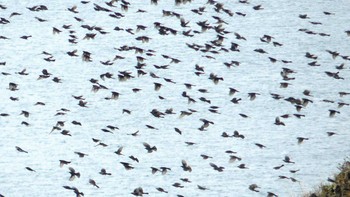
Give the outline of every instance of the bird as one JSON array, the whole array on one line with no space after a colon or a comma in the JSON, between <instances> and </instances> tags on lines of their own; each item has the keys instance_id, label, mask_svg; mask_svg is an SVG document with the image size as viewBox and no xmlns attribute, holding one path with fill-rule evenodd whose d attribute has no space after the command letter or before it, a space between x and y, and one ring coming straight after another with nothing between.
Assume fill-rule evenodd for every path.
<instances>
[{"instance_id":1,"label":"bird","mask_svg":"<svg viewBox=\"0 0 350 197\"><path fill-rule=\"evenodd\" d=\"M256 189L259 188L261 188L256 184L251 184L250 186L249 184L249 188L251 191L258 192L260 191Z\"/></svg>"},{"instance_id":2,"label":"bird","mask_svg":"<svg viewBox=\"0 0 350 197\"><path fill-rule=\"evenodd\" d=\"M156 146L150 147L152 146L147 143L145 141L143 144L148 153L152 153L153 151L157 151L157 147Z\"/></svg>"},{"instance_id":3,"label":"bird","mask_svg":"<svg viewBox=\"0 0 350 197\"><path fill-rule=\"evenodd\" d=\"M11 82L9 84L9 88L7 88L11 91L15 91L20 89L18 89L18 84Z\"/></svg>"},{"instance_id":4,"label":"bird","mask_svg":"<svg viewBox=\"0 0 350 197\"><path fill-rule=\"evenodd\" d=\"M292 173L295 173L301 170L299 169L297 170L288 170Z\"/></svg>"},{"instance_id":5,"label":"bird","mask_svg":"<svg viewBox=\"0 0 350 197\"><path fill-rule=\"evenodd\" d=\"M75 171L75 169L71 167L69 167L69 170L70 176L69 180L72 181L77 177L80 178L80 173Z\"/></svg>"},{"instance_id":6,"label":"bird","mask_svg":"<svg viewBox=\"0 0 350 197\"><path fill-rule=\"evenodd\" d=\"M329 112L329 117L334 117L336 113L337 115L337 113L340 114L340 112L339 111L330 109Z\"/></svg>"},{"instance_id":7,"label":"bird","mask_svg":"<svg viewBox=\"0 0 350 197\"><path fill-rule=\"evenodd\" d=\"M213 163L209 163L210 166L215 170L219 172L223 172L223 171L225 168L221 166L220 167Z\"/></svg>"},{"instance_id":8,"label":"bird","mask_svg":"<svg viewBox=\"0 0 350 197\"><path fill-rule=\"evenodd\" d=\"M267 197L278 197L275 193L269 192L267 192Z\"/></svg>"},{"instance_id":9,"label":"bird","mask_svg":"<svg viewBox=\"0 0 350 197\"><path fill-rule=\"evenodd\" d=\"M130 163L124 162L119 162L124 166L125 170L129 170L134 169L133 165L132 167Z\"/></svg>"},{"instance_id":10,"label":"bird","mask_svg":"<svg viewBox=\"0 0 350 197\"><path fill-rule=\"evenodd\" d=\"M255 145L262 149L262 148L266 148L266 146L262 144L259 143L255 143Z\"/></svg>"},{"instance_id":11,"label":"bird","mask_svg":"<svg viewBox=\"0 0 350 197\"><path fill-rule=\"evenodd\" d=\"M135 188L131 194L133 194L135 196L143 196L144 194L148 194L150 193L146 193L144 192L142 187L137 187L139 188Z\"/></svg>"},{"instance_id":12,"label":"bird","mask_svg":"<svg viewBox=\"0 0 350 197\"><path fill-rule=\"evenodd\" d=\"M245 164L241 164L237 166L238 168L243 169L248 169L248 166L247 168Z\"/></svg>"},{"instance_id":13,"label":"bird","mask_svg":"<svg viewBox=\"0 0 350 197\"><path fill-rule=\"evenodd\" d=\"M28 153L28 152L17 146L15 146L16 150L20 152L27 153Z\"/></svg>"},{"instance_id":14,"label":"bird","mask_svg":"<svg viewBox=\"0 0 350 197\"><path fill-rule=\"evenodd\" d=\"M89 179L89 183L97 188L101 188L96 184L95 180L91 179Z\"/></svg>"},{"instance_id":15,"label":"bird","mask_svg":"<svg viewBox=\"0 0 350 197\"><path fill-rule=\"evenodd\" d=\"M328 137L329 136L332 136L338 133L332 132L327 132Z\"/></svg>"},{"instance_id":16,"label":"bird","mask_svg":"<svg viewBox=\"0 0 350 197\"><path fill-rule=\"evenodd\" d=\"M192 170L191 166L189 166L185 160L182 160L182 166L181 166L184 171L192 172Z\"/></svg>"},{"instance_id":17,"label":"bird","mask_svg":"<svg viewBox=\"0 0 350 197\"><path fill-rule=\"evenodd\" d=\"M203 186L197 185L197 188L200 190L210 190L208 188Z\"/></svg>"},{"instance_id":18,"label":"bird","mask_svg":"<svg viewBox=\"0 0 350 197\"><path fill-rule=\"evenodd\" d=\"M123 147L120 147L117 151L113 152L116 153L118 155L124 155L121 153L123 149Z\"/></svg>"},{"instance_id":19,"label":"bird","mask_svg":"<svg viewBox=\"0 0 350 197\"><path fill-rule=\"evenodd\" d=\"M299 137L297 137L298 143L299 144L300 144L305 140L309 140L309 138Z\"/></svg>"},{"instance_id":20,"label":"bird","mask_svg":"<svg viewBox=\"0 0 350 197\"><path fill-rule=\"evenodd\" d=\"M283 166L284 168L284 164L279 165L281 166L277 166L273 167L274 170L278 170L282 168Z\"/></svg>"},{"instance_id":21,"label":"bird","mask_svg":"<svg viewBox=\"0 0 350 197\"><path fill-rule=\"evenodd\" d=\"M283 122L278 118L280 117L276 117L275 119L275 123L273 124L277 125L281 125L285 126L284 122Z\"/></svg>"},{"instance_id":22,"label":"bird","mask_svg":"<svg viewBox=\"0 0 350 197\"><path fill-rule=\"evenodd\" d=\"M229 163L232 163L238 160L239 161L243 160L239 157L234 155L230 155Z\"/></svg>"},{"instance_id":23,"label":"bird","mask_svg":"<svg viewBox=\"0 0 350 197\"><path fill-rule=\"evenodd\" d=\"M184 186L177 182L172 185L173 186L179 188L184 188Z\"/></svg>"},{"instance_id":24,"label":"bird","mask_svg":"<svg viewBox=\"0 0 350 197\"><path fill-rule=\"evenodd\" d=\"M111 173L107 173L106 169L102 168L99 173L99 174L104 175L113 175Z\"/></svg>"},{"instance_id":25,"label":"bird","mask_svg":"<svg viewBox=\"0 0 350 197\"><path fill-rule=\"evenodd\" d=\"M22 110L21 114L19 115L23 115L27 118L28 118L30 113L26 111Z\"/></svg>"},{"instance_id":26,"label":"bird","mask_svg":"<svg viewBox=\"0 0 350 197\"><path fill-rule=\"evenodd\" d=\"M84 157L89 155L81 152L73 152L76 154L81 158L83 158Z\"/></svg>"},{"instance_id":27,"label":"bird","mask_svg":"<svg viewBox=\"0 0 350 197\"><path fill-rule=\"evenodd\" d=\"M36 171L29 167L24 167L29 171L36 172Z\"/></svg>"},{"instance_id":28,"label":"bird","mask_svg":"<svg viewBox=\"0 0 350 197\"><path fill-rule=\"evenodd\" d=\"M160 192L164 193L168 193L169 192L160 187L155 188Z\"/></svg>"},{"instance_id":29,"label":"bird","mask_svg":"<svg viewBox=\"0 0 350 197\"><path fill-rule=\"evenodd\" d=\"M67 165L71 163L71 161L61 160L59 160L60 163L60 167L64 167L62 166Z\"/></svg>"},{"instance_id":30,"label":"bird","mask_svg":"<svg viewBox=\"0 0 350 197\"><path fill-rule=\"evenodd\" d=\"M291 160L289 156L285 156L285 158L283 160L284 162L289 163L294 163L292 164L296 163L292 161Z\"/></svg>"},{"instance_id":31,"label":"bird","mask_svg":"<svg viewBox=\"0 0 350 197\"><path fill-rule=\"evenodd\" d=\"M158 83L154 83L154 90L157 91L162 87L162 84Z\"/></svg>"},{"instance_id":32,"label":"bird","mask_svg":"<svg viewBox=\"0 0 350 197\"><path fill-rule=\"evenodd\" d=\"M73 190L76 195L76 197L80 197L84 196L84 193L79 191L76 187L64 186L62 187L69 190Z\"/></svg>"},{"instance_id":33,"label":"bird","mask_svg":"<svg viewBox=\"0 0 350 197\"><path fill-rule=\"evenodd\" d=\"M154 167L151 167L151 173L154 174L159 171L159 169Z\"/></svg>"},{"instance_id":34,"label":"bird","mask_svg":"<svg viewBox=\"0 0 350 197\"><path fill-rule=\"evenodd\" d=\"M165 167L160 167L160 169L162 173L162 175L165 175L170 169L171 171L171 168Z\"/></svg>"},{"instance_id":35,"label":"bird","mask_svg":"<svg viewBox=\"0 0 350 197\"><path fill-rule=\"evenodd\" d=\"M131 159L132 159L132 160L137 162L138 163L139 163L139 159L132 155L128 157Z\"/></svg>"}]
</instances>

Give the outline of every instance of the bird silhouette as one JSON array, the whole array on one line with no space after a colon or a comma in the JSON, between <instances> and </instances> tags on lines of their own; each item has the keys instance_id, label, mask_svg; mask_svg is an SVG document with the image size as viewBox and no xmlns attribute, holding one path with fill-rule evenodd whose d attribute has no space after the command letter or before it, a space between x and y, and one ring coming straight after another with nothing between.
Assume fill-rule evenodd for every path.
<instances>
[{"instance_id":1,"label":"bird silhouette","mask_svg":"<svg viewBox=\"0 0 350 197\"><path fill-rule=\"evenodd\" d=\"M223 172L223 171L225 168L221 166L220 167L213 163L208 164L212 167L213 167L213 169L219 172Z\"/></svg>"},{"instance_id":2,"label":"bird silhouette","mask_svg":"<svg viewBox=\"0 0 350 197\"><path fill-rule=\"evenodd\" d=\"M96 184L95 180L91 179L89 179L89 183L97 188L101 188Z\"/></svg>"},{"instance_id":3,"label":"bird silhouette","mask_svg":"<svg viewBox=\"0 0 350 197\"><path fill-rule=\"evenodd\" d=\"M151 152L157 151L157 147L155 146L150 147L152 146L147 143L145 141L143 144L148 153L153 153Z\"/></svg>"},{"instance_id":4,"label":"bird silhouette","mask_svg":"<svg viewBox=\"0 0 350 197\"><path fill-rule=\"evenodd\" d=\"M107 173L106 169L102 168L99 173L99 174L104 175L110 175L108 176L113 175L111 173Z\"/></svg>"},{"instance_id":5,"label":"bird silhouette","mask_svg":"<svg viewBox=\"0 0 350 197\"><path fill-rule=\"evenodd\" d=\"M121 153L123 149L123 147L120 147L117 151L113 152L116 153L118 155L124 155Z\"/></svg>"},{"instance_id":6,"label":"bird silhouette","mask_svg":"<svg viewBox=\"0 0 350 197\"><path fill-rule=\"evenodd\" d=\"M60 163L60 167L64 167L62 166L67 165L71 163L71 161L61 160L59 160Z\"/></svg>"},{"instance_id":7,"label":"bird silhouette","mask_svg":"<svg viewBox=\"0 0 350 197\"><path fill-rule=\"evenodd\" d=\"M28 152L17 146L15 147L17 151L25 153L29 153Z\"/></svg>"},{"instance_id":8,"label":"bird silhouette","mask_svg":"<svg viewBox=\"0 0 350 197\"><path fill-rule=\"evenodd\" d=\"M130 163L124 162L119 162L124 166L125 170L129 170L134 169L133 165L132 167Z\"/></svg>"},{"instance_id":9,"label":"bird silhouette","mask_svg":"<svg viewBox=\"0 0 350 197\"><path fill-rule=\"evenodd\" d=\"M189 166L185 160L182 160L182 166L181 166L184 171L192 172L192 170L191 166Z\"/></svg>"},{"instance_id":10,"label":"bird silhouette","mask_svg":"<svg viewBox=\"0 0 350 197\"><path fill-rule=\"evenodd\" d=\"M80 173L75 171L75 169L71 167L69 167L69 170L70 176L69 180L72 181L77 177L80 178Z\"/></svg>"},{"instance_id":11,"label":"bird silhouette","mask_svg":"<svg viewBox=\"0 0 350 197\"><path fill-rule=\"evenodd\" d=\"M150 193L146 193L142 190L144 189L140 187L136 188L135 188L131 194L133 194L135 196L143 196L144 194L148 194Z\"/></svg>"},{"instance_id":12,"label":"bird silhouette","mask_svg":"<svg viewBox=\"0 0 350 197\"><path fill-rule=\"evenodd\" d=\"M261 188L256 184L251 184L249 187L250 190L255 192L259 192L260 191L256 189L259 188Z\"/></svg>"},{"instance_id":13,"label":"bird silhouette","mask_svg":"<svg viewBox=\"0 0 350 197\"><path fill-rule=\"evenodd\" d=\"M289 156L285 156L285 158L283 160L284 162L289 163L294 163L292 164L296 163L292 161L291 160Z\"/></svg>"}]
</instances>

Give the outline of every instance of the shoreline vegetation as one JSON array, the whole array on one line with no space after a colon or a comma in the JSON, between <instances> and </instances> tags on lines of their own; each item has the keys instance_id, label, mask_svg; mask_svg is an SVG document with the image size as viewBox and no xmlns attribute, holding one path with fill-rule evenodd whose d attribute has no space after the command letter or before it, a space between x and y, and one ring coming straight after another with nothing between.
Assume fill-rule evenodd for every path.
<instances>
[{"instance_id":1,"label":"shoreline vegetation","mask_svg":"<svg viewBox=\"0 0 350 197\"><path fill-rule=\"evenodd\" d=\"M308 194L303 195L303 197L350 197L350 161L348 158L344 163L339 165L338 169L341 171L334 175L334 178L328 178L329 183L325 184L320 184L317 189L308 193Z\"/></svg>"}]
</instances>

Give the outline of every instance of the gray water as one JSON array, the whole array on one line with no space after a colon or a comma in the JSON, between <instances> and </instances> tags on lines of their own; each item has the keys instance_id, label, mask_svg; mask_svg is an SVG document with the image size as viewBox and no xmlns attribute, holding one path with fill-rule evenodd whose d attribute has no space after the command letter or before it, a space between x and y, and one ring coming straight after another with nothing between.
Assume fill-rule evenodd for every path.
<instances>
[{"instance_id":1,"label":"gray water","mask_svg":"<svg viewBox=\"0 0 350 197\"><path fill-rule=\"evenodd\" d=\"M337 168L349 155L349 106L338 107L339 102L349 103L350 95L340 96L339 92L350 92L348 59L350 38L344 31L350 30L348 1L250 1L246 4L235 1L218 1L234 13L231 17L223 11L215 12L214 6L198 0L176 6L174 1L159 0L158 5L139 0L130 2L128 11L121 10L121 2L114 2L115 7L110 7L103 1L94 1L84 4L79 1L34 1L1 1L0 17L7 19L10 23L0 25L0 35L10 39L0 39L0 61L7 64L0 66L0 101L0 113L9 115L0 117L1 132L0 155L0 194L7 196L75 196L74 191L65 189L61 186L76 187L87 196L130 196L134 189L140 187L151 196L267 196L267 192L272 192L280 196L299 196L311 190L337 172ZM226 22L221 25L228 32L221 46L210 48L216 53L196 51L188 47L185 43L203 46L218 38L214 28L202 32L197 22L206 21L211 26L218 26L213 16L217 16ZM313 101L298 112L294 104L284 100L290 97L300 99L305 98ZM160 35L154 25L154 21L177 31L177 35ZM151 55L116 50L125 45L154 51ZM163 16L162 10L178 13L188 22L188 27L182 27L177 16ZM146 58L142 70L148 74L138 76L136 55ZM167 114L160 118L155 117L150 113L154 108L163 113L171 107L175 114ZM280 73L284 67L295 71L287 76L295 80L284 81ZM160 171L152 175L151 167L167 167L172 169L163 176ZM91 78L98 79L98 83L108 88L93 92ZM118 73L126 70L134 77L125 81L118 80ZM81 173L80 178L70 181L69 166ZM222 138L223 131L232 136L235 130L244 135L244 139L233 137ZM95 30L83 29L81 25L101 27L108 34L102 34ZM27 8L44 4L49 10L31 11ZM209 79L211 72L224 79L216 84ZM202 131L198 130L204 123L199 119L205 119L214 122ZM158 150L148 154L143 145L144 141ZM83 50L91 53L91 62L82 61ZM44 68L51 74L48 78L37 80ZM195 64L204 67L203 75L195 75ZM83 97L87 103L85 108L71 95ZM182 170L182 159L192 167L192 172ZM102 131L107 125L118 126L112 133ZM113 12L94 11L94 3ZM99 75L112 72L114 78L102 80ZM149 36L151 41L144 43L135 39L140 36ZM65 121L64 126L51 132L57 121ZM259 41L265 35L274 36L270 43ZM204 6L206 11L199 15L190 11ZM74 32L76 44L68 42L70 30ZM239 44L239 52L229 50L232 42ZM224 62L239 61L239 66L226 67ZM127 171L120 162L128 162L135 168ZM125 16L118 19L108 16L115 11ZM209 163L224 167L222 172L215 171ZM117 26L124 29L131 28L133 33L113 30ZM327 76L325 71L339 74L342 79ZM8 86L10 82L18 84L17 90L11 91ZM241 157L241 161L229 162L230 155ZM166 55L181 61L175 64L161 55ZM109 99L113 91L120 93L119 99ZM182 31L192 30L193 37L183 36ZM95 39L83 39L87 33L95 33ZM58 160L64 160L72 162L60 168ZM317 56L316 60L305 57L306 51ZM113 175L105 176L98 173L104 168ZM250 184L257 184L259 192L249 190ZM136 25L145 25L147 29L136 32ZM247 93L258 93L255 100L250 100ZM181 111L189 111L194 110L191 115L182 117ZM161 83L162 87L158 91L154 91L154 83ZM66 52L76 50L77 57L68 56ZM340 54L334 58L326 50L336 51ZM217 113L209 112L210 106L218 106ZM233 95L229 95L229 87L240 91ZM100 189L89 184L89 179L95 180ZM281 95L281 100L272 99L271 93ZM277 116L286 126L274 124ZM83 158L79 158L75 151L89 154ZM93 141L92 137L109 146L104 147ZM338 110L334 117L329 117L329 110ZM70 110L62 115L57 115L61 108ZM67 11L76 4L78 13ZM290 83L287 88L280 88L280 82ZM298 145L297 137L309 138ZM195 103L182 96L184 90ZM70 131L71 136L61 134L62 129ZM170 193L161 193L155 189L161 187ZM240 98L239 104L231 103L232 98ZM253 51L260 48L268 52L263 54ZM298 29L306 29L317 34L308 34ZM52 81L55 76L62 80L60 84ZM100 63L108 60L114 64L108 66ZM167 69L158 69L154 66L168 65ZM193 84L192 89L187 89L183 83ZM131 154L139 159L139 163L130 159ZM246 40L236 38L235 33L241 34ZM29 118L21 114L22 110L29 112ZM16 145L29 153L16 151ZM183 188L171 186L177 182L182 184ZM61 33L53 34L53 27L59 29ZM201 153L212 157L204 161ZM116 54L125 58L113 61ZM293 163L283 162L288 155ZM263 10L254 10L253 6L260 5ZM51 54L52 58L46 60L50 55L43 55L43 50ZM189 178L190 183L183 182L179 178ZM71 124L73 120L80 122L82 126ZM122 155L114 154L122 146ZM201 97L210 100L210 104L200 100ZM267 147L261 149L254 143L259 143ZM307 65L315 60L319 66ZM27 75L17 74L25 68ZM175 83L166 82L163 78L172 79ZM303 94L304 90L310 90L310 96ZM274 46L271 42L278 42L283 46ZM131 110L131 114L123 113L123 109ZM336 132L334 136L328 136L326 132ZM245 164L247 169L237 168L241 164ZM22 14L9 17L14 11ZM300 114L306 116L299 119L294 114ZM238 153L228 155L227 149ZM62 25L71 25L70 29L64 29ZM277 59L275 63L270 62L269 57ZM198 89L206 89L208 93L201 93ZM132 88L137 88L142 90L134 93ZM16 97L19 101L12 101L9 97ZM279 117L285 114L290 114L289 118ZM198 190L199 185L209 190ZM335 69L343 63L344 69ZM26 40L19 37L32 35ZM278 171L273 168L284 164ZM150 77L152 72L160 78ZM150 129L145 125L150 125L158 129ZM35 17L46 20L40 23ZM177 133L174 128L180 129L182 134ZM300 169L295 174L288 171ZM34 105L41 101L46 105ZM306 13L307 19L299 18ZM246 13L244 17L235 12ZM138 136L129 135L138 131ZM25 169L30 166L35 172ZM82 22L77 21L74 17L81 18ZM184 142L195 142L189 146ZM137 12L140 8L147 12ZM282 179L278 177L285 176L289 179ZM29 123L26 127L21 121Z\"/></svg>"}]
</instances>

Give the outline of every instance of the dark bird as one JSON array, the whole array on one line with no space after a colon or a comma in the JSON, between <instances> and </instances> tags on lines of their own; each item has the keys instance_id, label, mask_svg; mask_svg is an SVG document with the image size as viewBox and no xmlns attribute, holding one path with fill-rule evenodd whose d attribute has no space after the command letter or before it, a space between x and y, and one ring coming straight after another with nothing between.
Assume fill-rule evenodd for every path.
<instances>
[{"instance_id":1,"label":"dark bird","mask_svg":"<svg viewBox=\"0 0 350 197\"><path fill-rule=\"evenodd\" d=\"M257 5L252 7L254 8L252 9L257 10L263 10L265 8L262 8L262 5Z\"/></svg>"},{"instance_id":2,"label":"dark bird","mask_svg":"<svg viewBox=\"0 0 350 197\"><path fill-rule=\"evenodd\" d=\"M260 48L259 49L255 49L254 51L262 54L267 53L266 51Z\"/></svg>"},{"instance_id":3,"label":"dark bird","mask_svg":"<svg viewBox=\"0 0 350 197\"><path fill-rule=\"evenodd\" d=\"M26 36L21 36L20 38L27 40L27 39L33 37L30 35Z\"/></svg>"},{"instance_id":4,"label":"dark bird","mask_svg":"<svg viewBox=\"0 0 350 197\"><path fill-rule=\"evenodd\" d=\"M259 188L261 188L256 184L251 184L249 187L250 190L253 191L258 192L260 191L256 189Z\"/></svg>"},{"instance_id":5,"label":"dark bird","mask_svg":"<svg viewBox=\"0 0 350 197\"><path fill-rule=\"evenodd\" d=\"M36 172L36 171L29 167L24 167L29 171Z\"/></svg>"},{"instance_id":6,"label":"dark bird","mask_svg":"<svg viewBox=\"0 0 350 197\"><path fill-rule=\"evenodd\" d=\"M165 114L161 112L156 109L153 109L150 113L155 117L159 118L163 118Z\"/></svg>"},{"instance_id":7,"label":"dark bird","mask_svg":"<svg viewBox=\"0 0 350 197\"><path fill-rule=\"evenodd\" d=\"M18 84L11 82L9 84L9 88L8 89L12 91L20 90L18 88Z\"/></svg>"},{"instance_id":8,"label":"dark bird","mask_svg":"<svg viewBox=\"0 0 350 197\"><path fill-rule=\"evenodd\" d=\"M281 164L283 165L273 167L274 170L278 170L283 167L284 167L284 164Z\"/></svg>"},{"instance_id":9,"label":"dark bird","mask_svg":"<svg viewBox=\"0 0 350 197\"><path fill-rule=\"evenodd\" d=\"M329 136L332 136L338 133L332 132L327 132L328 137Z\"/></svg>"},{"instance_id":10,"label":"dark bird","mask_svg":"<svg viewBox=\"0 0 350 197\"><path fill-rule=\"evenodd\" d=\"M176 128L174 128L175 131L181 135L182 133L182 131L180 129Z\"/></svg>"},{"instance_id":11,"label":"dark bird","mask_svg":"<svg viewBox=\"0 0 350 197\"><path fill-rule=\"evenodd\" d=\"M77 51L75 48L75 50L66 52L69 56L76 57L78 57L77 53L76 55Z\"/></svg>"},{"instance_id":12,"label":"dark bird","mask_svg":"<svg viewBox=\"0 0 350 197\"><path fill-rule=\"evenodd\" d=\"M60 164L60 167L64 167L62 166L67 165L71 163L71 161L59 160Z\"/></svg>"},{"instance_id":13,"label":"dark bird","mask_svg":"<svg viewBox=\"0 0 350 197\"><path fill-rule=\"evenodd\" d=\"M152 153L153 151L157 151L157 150L156 146L151 147L148 143L144 142L143 144L145 148L148 152L148 153Z\"/></svg>"},{"instance_id":14,"label":"dark bird","mask_svg":"<svg viewBox=\"0 0 350 197\"><path fill-rule=\"evenodd\" d=\"M299 18L304 19L309 19L311 18L306 15L308 14L299 14Z\"/></svg>"},{"instance_id":15,"label":"dark bird","mask_svg":"<svg viewBox=\"0 0 350 197\"><path fill-rule=\"evenodd\" d=\"M76 195L76 197L80 197L84 196L84 193L79 191L76 187L64 186L62 187L69 190L73 190Z\"/></svg>"},{"instance_id":16,"label":"dark bird","mask_svg":"<svg viewBox=\"0 0 350 197\"><path fill-rule=\"evenodd\" d=\"M162 87L162 84L158 83L154 83L154 90L157 91Z\"/></svg>"},{"instance_id":17,"label":"dark bird","mask_svg":"<svg viewBox=\"0 0 350 197\"><path fill-rule=\"evenodd\" d=\"M127 135L138 136L139 130L133 133Z\"/></svg>"},{"instance_id":18,"label":"dark bird","mask_svg":"<svg viewBox=\"0 0 350 197\"><path fill-rule=\"evenodd\" d=\"M292 161L291 160L289 156L285 156L285 158L283 160L284 162L289 163L294 163L292 164L296 163Z\"/></svg>"},{"instance_id":19,"label":"dark bird","mask_svg":"<svg viewBox=\"0 0 350 197\"><path fill-rule=\"evenodd\" d=\"M213 163L208 164L212 167L213 167L213 169L219 172L223 172L223 171L225 168L221 166L220 167Z\"/></svg>"},{"instance_id":20,"label":"dark bird","mask_svg":"<svg viewBox=\"0 0 350 197\"><path fill-rule=\"evenodd\" d=\"M275 119L275 123L273 124L277 125L281 125L285 126L284 122L283 122L278 118L280 117L276 117Z\"/></svg>"},{"instance_id":21,"label":"dark bird","mask_svg":"<svg viewBox=\"0 0 350 197\"><path fill-rule=\"evenodd\" d=\"M172 185L173 186L179 188L183 188L185 187L181 185L181 184L177 182Z\"/></svg>"},{"instance_id":22,"label":"dark bird","mask_svg":"<svg viewBox=\"0 0 350 197\"><path fill-rule=\"evenodd\" d=\"M154 174L159 171L159 169L154 167L151 167L151 171L153 175Z\"/></svg>"},{"instance_id":23,"label":"dark bird","mask_svg":"<svg viewBox=\"0 0 350 197\"><path fill-rule=\"evenodd\" d=\"M96 184L95 180L91 179L89 179L89 183L94 186L98 188L101 188Z\"/></svg>"},{"instance_id":24,"label":"dark bird","mask_svg":"<svg viewBox=\"0 0 350 197\"><path fill-rule=\"evenodd\" d=\"M23 115L27 118L28 118L30 113L26 111L22 110L23 111L19 114L22 115Z\"/></svg>"},{"instance_id":25,"label":"dark bird","mask_svg":"<svg viewBox=\"0 0 350 197\"><path fill-rule=\"evenodd\" d=\"M262 148L266 148L266 146L259 143L255 143L255 145L262 149Z\"/></svg>"},{"instance_id":26,"label":"dark bird","mask_svg":"<svg viewBox=\"0 0 350 197\"><path fill-rule=\"evenodd\" d=\"M238 168L243 169L248 169L248 166L247 168L245 164L239 164L241 165L237 166Z\"/></svg>"},{"instance_id":27,"label":"dark bird","mask_svg":"<svg viewBox=\"0 0 350 197\"><path fill-rule=\"evenodd\" d=\"M299 169L297 170L288 170L292 173L295 173L301 170Z\"/></svg>"},{"instance_id":28,"label":"dark bird","mask_svg":"<svg viewBox=\"0 0 350 197\"><path fill-rule=\"evenodd\" d=\"M81 152L73 152L76 154L81 158L83 158L84 157L89 155Z\"/></svg>"},{"instance_id":29,"label":"dark bird","mask_svg":"<svg viewBox=\"0 0 350 197\"><path fill-rule=\"evenodd\" d=\"M80 13L76 10L77 8L77 6L72 6L71 8L67 8L68 11L75 13Z\"/></svg>"},{"instance_id":30,"label":"dark bird","mask_svg":"<svg viewBox=\"0 0 350 197\"><path fill-rule=\"evenodd\" d=\"M275 193L269 192L267 192L267 197L278 197Z\"/></svg>"},{"instance_id":31,"label":"dark bird","mask_svg":"<svg viewBox=\"0 0 350 197\"><path fill-rule=\"evenodd\" d=\"M74 120L71 122L73 125L77 125L82 126L81 122L79 122Z\"/></svg>"},{"instance_id":32,"label":"dark bird","mask_svg":"<svg viewBox=\"0 0 350 197\"><path fill-rule=\"evenodd\" d=\"M131 194L133 194L135 196L143 196L144 194L148 194L150 193L145 193L141 187L139 187L135 189L134 190Z\"/></svg>"},{"instance_id":33,"label":"dark bird","mask_svg":"<svg viewBox=\"0 0 350 197\"><path fill-rule=\"evenodd\" d=\"M197 188L201 190L208 190L208 188L203 186L197 185Z\"/></svg>"},{"instance_id":34,"label":"dark bird","mask_svg":"<svg viewBox=\"0 0 350 197\"><path fill-rule=\"evenodd\" d=\"M334 114L338 114L336 113L340 114L340 112L335 110L330 109L329 112L329 117L333 117L336 115Z\"/></svg>"},{"instance_id":35,"label":"dark bird","mask_svg":"<svg viewBox=\"0 0 350 197\"><path fill-rule=\"evenodd\" d=\"M124 155L121 153L123 149L123 147L120 147L117 151L113 152L116 153L118 155Z\"/></svg>"},{"instance_id":36,"label":"dark bird","mask_svg":"<svg viewBox=\"0 0 350 197\"><path fill-rule=\"evenodd\" d=\"M139 163L139 159L135 157L132 155L130 156L129 157L129 158L138 163Z\"/></svg>"},{"instance_id":37,"label":"dark bird","mask_svg":"<svg viewBox=\"0 0 350 197\"><path fill-rule=\"evenodd\" d=\"M230 155L229 163L232 163L238 160L239 161L243 160L239 157L234 155Z\"/></svg>"},{"instance_id":38,"label":"dark bird","mask_svg":"<svg viewBox=\"0 0 350 197\"><path fill-rule=\"evenodd\" d=\"M297 137L298 143L299 144L300 144L305 140L309 140L309 138L299 137Z\"/></svg>"},{"instance_id":39,"label":"dark bird","mask_svg":"<svg viewBox=\"0 0 350 197\"><path fill-rule=\"evenodd\" d=\"M248 97L249 97L251 101L255 100L256 96L261 94L257 93L248 93Z\"/></svg>"},{"instance_id":40,"label":"dark bird","mask_svg":"<svg viewBox=\"0 0 350 197\"><path fill-rule=\"evenodd\" d=\"M182 160L182 166L181 166L184 171L192 172L192 170L191 166L189 166L185 160Z\"/></svg>"},{"instance_id":41,"label":"dark bird","mask_svg":"<svg viewBox=\"0 0 350 197\"><path fill-rule=\"evenodd\" d=\"M113 175L111 173L107 173L106 169L102 168L99 173L99 174L104 175Z\"/></svg>"},{"instance_id":42,"label":"dark bird","mask_svg":"<svg viewBox=\"0 0 350 197\"><path fill-rule=\"evenodd\" d=\"M124 162L119 162L124 166L125 170L130 170L135 168L133 167L132 167L130 163Z\"/></svg>"},{"instance_id":43,"label":"dark bird","mask_svg":"<svg viewBox=\"0 0 350 197\"><path fill-rule=\"evenodd\" d=\"M168 193L169 192L160 187L155 188L160 192L164 193Z\"/></svg>"},{"instance_id":44,"label":"dark bird","mask_svg":"<svg viewBox=\"0 0 350 197\"><path fill-rule=\"evenodd\" d=\"M241 134L236 130L235 130L232 136L238 138L244 139L245 137L245 136Z\"/></svg>"},{"instance_id":45,"label":"dark bird","mask_svg":"<svg viewBox=\"0 0 350 197\"><path fill-rule=\"evenodd\" d=\"M37 17L33 17L36 19L40 22L46 22L47 20Z\"/></svg>"},{"instance_id":46,"label":"dark bird","mask_svg":"<svg viewBox=\"0 0 350 197\"><path fill-rule=\"evenodd\" d=\"M80 173L75 171L76 170L71 167L69 167L69 172L71 176L70 176L69 180L72 181L77 177L80 178Z\"/></svg>"},{"instance_id":47,"label":"dark bird","mask_svg":"<svg viewBox=\"0 0 350 197\"><path fill-rule=\"evenodd\" d=\"M27 153L28 153L28 152L17 146L15 146L16 150L20 152Z\"/></svg>"}]
</instances>

